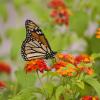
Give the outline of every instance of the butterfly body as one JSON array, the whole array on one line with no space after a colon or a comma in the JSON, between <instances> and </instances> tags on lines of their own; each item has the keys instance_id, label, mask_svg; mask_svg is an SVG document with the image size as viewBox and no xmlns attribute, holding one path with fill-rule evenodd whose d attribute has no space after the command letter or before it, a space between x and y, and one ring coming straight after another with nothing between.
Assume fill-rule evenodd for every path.
<instances>
[{"instance_id":1,"label":"butterfly body","mask_svg":"<svg viewBox=\"0 0 100 100\"><path fill-rule=\"evenodd\" d=\"M30 20L26 20L25 24L26 30L26 37L22 44L21 50L21 54L24 60L27 61L33 60L36 59L41 58L45 59L54 58L54 57L56 53L57 52L52 51L50 46L47 40L42 31L34 22Z\"/></svg>"}]
</instances>

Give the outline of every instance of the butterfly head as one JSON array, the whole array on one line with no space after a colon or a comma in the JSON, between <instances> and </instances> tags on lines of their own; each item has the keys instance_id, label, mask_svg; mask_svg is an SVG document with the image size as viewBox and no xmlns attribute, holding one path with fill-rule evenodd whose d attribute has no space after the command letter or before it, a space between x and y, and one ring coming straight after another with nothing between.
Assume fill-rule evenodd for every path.
<instances>
[{"instance_id":1,"label":"butterfly head","mask_svg":"<svg viewBox=\"0 0 100 100\"><path fill-rule=\"evenodd\" d=\"M56 53L58 52L51 51L49 54L48 51L45 57L45 59L54 58Z\"/></svg>"}]
</instances>

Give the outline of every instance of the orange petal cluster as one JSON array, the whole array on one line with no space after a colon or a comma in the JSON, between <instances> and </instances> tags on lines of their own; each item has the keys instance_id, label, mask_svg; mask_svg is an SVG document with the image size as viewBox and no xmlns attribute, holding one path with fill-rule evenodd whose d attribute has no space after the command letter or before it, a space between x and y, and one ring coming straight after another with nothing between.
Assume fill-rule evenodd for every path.
<instances>
[{"instance_id":1,"label":"orange petal cluster","mask_svg":"<svg viewBox=\"0 0 100 100\"><path fill-rule=\"evenodd\" d=\"M75 60L74 56L71 54L66 54L58 53L56 56L57 58L66 62L72 63L73 64Z\"/></svg>"},{"instance_id":2,"label":"orange petal cluster","mask_svg":"<svg viewBox=\"0 0 100 100\"><path fill-rule=\"evenodd\" d=\"M84 68L84 73L85 71L88 75L92 75L94 72L94 70L92 68L88 67L89 68L85 67Z\"/></svg>"},{"instance_id":3,"label":"orange petal cluster","mask_svg":"<svg viewBox=\"0 0 100 100\"><path fill-rule=\"evenodd\" d=\"M6 83L4 81L0 81L0 88L5 88L6 87Z\"/></svg>"},{"instance_id":4,"label":"orange petal cluster","mask_svg":"<svg viewBox=\"0 0 100 100\"><path fill-rule=\"evenodd\" d=\"M92 75L94 72L94 71L91 66L89 66L85 65L86 64L92 62L91 58L90 60L91 57L87 55L82 55L74 56L71 54L67 54L60 53L56 54L56 62L51 66L53 67L48 67L44 60L42 59L38 59L27 62L26 66L25 67L26 72L39 71L43 73L46 69L46 71L49 70L55 69L55 71L61 75L66 76L70 76L79 75L80 73L84 73L88 75ZM83 63L82 64L84 63L84 65L81 65L79 64Z\"/></svg>"},{"instance_id":5,"label":"orange petal cluster","mask_svg":"<svg viewBox=\"0 0 100 100\"><path fill-rule=\"evenodd\" d=\"M82 54L75 57L75 64L79 64L80 62L89 63L93 61L93 58L88 55L84 54Z\"/></svg>"},{"instance_id":6,"label":"orange petal cluster","mask_svg":"<svg viewBox=\"0 0 100 100\"><path fill-rule=\"evenodd\" d=\"M61 67L57 70L57 74L58 73L63 76L73 76L74 74L75 72L76 74L76 68L71 66L69 67Z\"/></svg>"},{"instance_id":7,"label":"orange petal cluster","mask_svg":"<svg viewBox=\"0 0 100 100\"><path fill-rule=\"evenodd\" d=\"M65 4L63 0L51 0L49 4L48 4L50 8L52 8L51 14L50 14L52 18L53 18L55 23L60 24L65 24L67 27L69 23L69 17L71 14L70 10L68 8Z\"/></svg>"},{"instance_id":8,"label":"orange petal cluster","mask_svg":"<svg viewBox=\"0 0 100 100\"><path fill-rule=\"evenodd\" d=\"M85 66L76 66L76 68L77 68L79 72L83 72L87 74L88 75L92 75L94 72L93 68Z\"/></svg>"},{"instance_id":9,"label":"orange petal cluster","mask_svg":"<svg viewBox=\"0 0 100 100\"><path fill-rule=\"evenodd\" d=\"M53 65L53 68L57 69L56 70L60 68L61 67L66 67L67 63L63 61L60 61L56 63Z\"/></svg>"},{"instance_id":10,"label":"orange petal cluster","mask_svg":"<svg viewBox=\"0 0 100 100\"><path fill-rule=\"evenodd\" d=\"M86 65L85 67L85 64L90 63L92 63L93 59L91 61L91 57L87 55L82 55L74 56L70 54L65 54L59 53L56 55L57 61L53 66L53 68L55 68L58 73L62 75L66 75L71 76L75 75L76 72L76 74L84 72L85 73L88 75L92 75L94 73L94 69L93 71L92 67ZM84 63L84 65L83 66L79 64Z\"/></svg>"},{"instance_id":11,"label":"orange petal cluster","mask_svg":"<svg viewBox=\"0 0 100 100\"><path fill-rule=\"evenodd\" d=\"M25 71L27 72L38 71L43 72L45 70L49 70L49 67L48 67L43 59L35 59L37 60L33 60L28 62L27 63L25 67Z\"/></svg>"},{"instance_id":12,"label":"orange petal cluster","mask_svg":"<svg viewBox=\"0 0 100 100\"><path fill-rule=\"evenodd\" d=\"M63 0L51 0L48 5L49 7L53 8L57 9L55 8L62 7L66 7Z\"/></svg>"},{"instance_id":13,"label":"orange petal cluster","mask_svg":"<svg viewBox=\"0 0 100 100\"><path fill-rule=\"evenodd\" d=\"M80 99L81 100L98 100L100 99L96 96L85 96Z\"/></svg>"}]
</instances>

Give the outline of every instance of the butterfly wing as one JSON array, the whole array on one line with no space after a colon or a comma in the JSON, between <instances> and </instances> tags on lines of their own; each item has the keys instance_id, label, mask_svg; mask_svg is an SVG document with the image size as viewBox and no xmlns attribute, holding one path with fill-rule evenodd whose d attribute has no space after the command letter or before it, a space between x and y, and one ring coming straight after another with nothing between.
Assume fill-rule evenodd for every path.
<instances>
[{"instance_id":1,"label":"butterfly wing","mask_svg":"<svg viewBox=\"0 0 100 100\"><path fill-rule=\"evenodd\" d=\"M34 22L30 20L26 20L25 25L27 33L27 36L31 37L30 36L34 39L37 40L47 47L51 50L51 48L47 40L42 31Z\"/></svg>"},{"instance_id":2,"label":"butterfly wing","mask_svg":"<svg viewBox=\"0 0 100 100\"><path fill-rule=\"evenodd\" d=\"M27 34L26 35L26 39L23 41L21 51L22 56L27 62L27 60L31 60L39 58L44 58L42 59L47 58L49 57L46 57L48 53L50 56L52 51L48 42L42 31L35 23L30 20L26 20L25 25Z\"/></svg>"},{"instance_id":3,"label":"butterfly wing","mask_svg":"<svg viewBox=\"0 0 100 100\"><path fill-rule=\"evenodd\" d=\"M39 44L39 42L35 40L29 39L25 39L22 44L22 47L21 52L22 56L26 61L33 60L39 58L43 58L44 60L46 52L41 46L41 44Z\"/></svg>"}]
</instances>

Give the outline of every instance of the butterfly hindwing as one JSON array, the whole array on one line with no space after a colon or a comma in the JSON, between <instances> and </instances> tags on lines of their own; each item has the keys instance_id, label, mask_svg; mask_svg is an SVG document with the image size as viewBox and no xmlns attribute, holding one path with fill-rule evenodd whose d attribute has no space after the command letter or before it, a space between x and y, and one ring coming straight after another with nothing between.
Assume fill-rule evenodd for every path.
<instances>
[{"instance_id":1,"label":"butterfly hindwing","mask_svg":"<svg viewBox=\"0 0 100 100\"><path fill-rule=\"evenodd\" d=\"M22 48L22 52L21 50L23 58L26 60L32 60L38 58L44 58L45 57L46 51L43 49L42 48L40 44L35 40L30 40L30 41L26 39L23 41ZM39 44L36 44L37 43Z\"/></svg>"}]
</instances>

